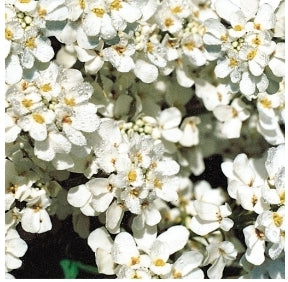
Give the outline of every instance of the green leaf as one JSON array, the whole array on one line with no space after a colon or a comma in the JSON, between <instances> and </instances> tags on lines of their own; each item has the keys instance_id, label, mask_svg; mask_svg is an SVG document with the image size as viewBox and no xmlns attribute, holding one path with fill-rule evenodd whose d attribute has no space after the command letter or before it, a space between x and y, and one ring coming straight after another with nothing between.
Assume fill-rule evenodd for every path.
<instances>
[{"instance_id":1,"label":"green leaf","mask_svg":"<svg viewBox=\"0 0 288 282\"><path fill-rule=\"evenodd\" d=\"M60 261L60 264L64 273L64 278L67 279L75 279L79 273L78 266L77 262L69 260L70 259L64 259Z\"/></svg>"}]
</instances>

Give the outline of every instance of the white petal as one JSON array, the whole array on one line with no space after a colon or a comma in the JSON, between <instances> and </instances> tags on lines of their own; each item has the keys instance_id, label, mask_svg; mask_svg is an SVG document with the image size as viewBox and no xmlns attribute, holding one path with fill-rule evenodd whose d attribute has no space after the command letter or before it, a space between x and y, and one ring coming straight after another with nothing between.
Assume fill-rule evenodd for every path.
<instances>
[{"instance_id":1,"label":"white petal","mask_svg":"<svg viewBox=\"0 0 288 282\"><path fill-rule=\"evenodd\" d=\"M35 141L34 152L37 157L41 159L46 161L50 161L54 159L55 155L55 152L52 147L51 149L49 142L49 139L47 139L43 141Z\"/></svg>"},{"instance_id":2,"label":"white petal","mask_svg":"<svg viewBox=\"0 0 288 282\"><path fill-rule=\"evenodd\" d=\"M189 231L184 226L176 225L169 228L164 232L157 237L157 240L167 243L168 247L169 254L172 254L182 249L186 244L188 240L189 236Z\"/></svg>"},{"instance_id":3,"label":"white petal","mask_svg":"<svg viewBox=\"0 0 288 282\"><path fill-rule=\"evenodd\" d=\"M34 41L36 41L36 48L32 50L33 53L37 59L41 62L48 62L52 59L54 55L54 51L52 47L46 42L45 42L42 40L39 39Z\"/></svg>"},{"instance_id":4,"label":"white petal","mask_svg":"<svg viewBox=\"0 0 288 282\"><path fill-rule=\"evenodd\" d=\"M119 13L123 19L125 19L127 22L132 23L139 19L140 18L142 14L140 10L138 8L131 5L127 3L123 2L121 3L122 7L119 11Z\"/></svg>"},{"instance_id":5,"label":"white petal","mask_svg":"<svg viewBox=\"0 0 288 282\"><path fill-rule=\"evenodd\" d=\"M176 161L172 160L167 160L165 161L161 161L157 162L157 164L156 171L161 173L162 175L169 176L177 174L179 172L180 168L179 164Z\"/></svg>"},{"instance_id":6,"label":"white petal","mask_svg":"<svg viewBox=\"0 0 288 282\"><path fill-rule=\"evenodd\" d=\"M242 78L239 85L240 85L240 91L245 95L248 100L251 100L253 97L253 93L254 95L256 87L255 83L256 83L254 78L247 72L245 72L244 74L243 72Z\"/></svg>"},{"instance_id":7,"label":"white petal","mask_svg":"<svg viewBox=\"0 0 288 282\"><path fill-rule=\"evenodd\" d=\"M66 170L73 167L74 165L74 163L72 159L68 154L64 153L62 154L57 154L57 155L52 161L53 166L58 170Z\"/></svg>"},{"instance_id":8,"label":"white petal","mask_svg":"<svg viewBox=\"0 0 288 282\"><path fill-rule=\"evenodd\" d=\"M136 62L134 70L135 75L142 81L145 83L151 83L155 81L157 79L158 75L158 68L154 65L146 62L142 60L138 59Z\"/></svg>"},{"instance_id":9,"label":"white petal","mask_svg":"<svg viewBox=\"0 0 288 282\"><path fill-rule=\"evenodd\" d=\"M116 236L114 240L114 244L112 248L112 256L114 260L115 263L129 265L131 264L131 258L136 258L139 256L139 252L136 246L136 244L132 235L127 232L121 232Z\"/></svg>"},{"instance_id":10,"label":"white petal","mask_svg":"<svg viewBox=\"0 0 288 282\"><path fill-rule=\"evenodd\" d=\"M108 232L105 227L100 227L102 228L98 228L91 232L87 239L89 247L91 248L93 252L96 252L97 249L100 248L108 252L110 252L113 244L113 241L110 236Z\"/></svg>"},{"instance_id":11,"label":"white petal","mask_svg":"<svg viewBox=\"0 0 288 282\"><path fill-rule=\"evenodd\" d=\"M204 236L215 230L220 226L219 222L215 221L207 221L203 220L199 217L198 216L194 216L190 222L189 224L189 228L195 233L201 236Z\"/></svg>"},{"instance_id":12,"label":"white petal","mask_svg":"<svg viewBox=\"0 0 288 282\"><path fill-rule=\"evenodd\" d=\"M249 164L249 162L248 158L246 154L242 153L242 154L237 155L235 159L234 158L233 166L234 172L244 184L249 185L247 186L252 185L255 178L255 173L254 171Z\"/></svg>"},{"instance_id":13,"label":"white petal","mask_svg":"<svg viewBox=\"0 0 288 282\"><path fill-rule=\"evenodd\" d=\"M14 55L10 55L5 61L6 68L5 71L5 79L6 83L10 84L14 84L18 82L22 79L23 72L18 56Z\"/></svg>"},{"instance_id":14,"label":"white petal","mask_svg":"<svg viewBox=\"0 0 288 282\"><path fill-rule=\"evenodd\" d=\"M170 107L170 108L163 110L160 116L159 122L163 128L164 129L169 129L175 127L176 127L180 124L182 117L180 110L177 109L179 108L174 107Z\"/></svg>"},{"instance_id":15,"label":"white petal","mask_svg":"<svg viewBox=\"0 0 288 282\"><path fill-rule=\"evenodd\" d=\"M70 189L67 196L67 200L69 203L70 204L75 207L82 207L88 203L91 198L91 193L87 188L85 185L80 185Z\"/></svg>"},{"instance_id":16,"label":"white petal","mask_svg":"<svg viewBox=\"0 0 288 282\"><path fill-rule=\"evenodd\" d=\"M82 133L81 131L75 129L69 125L68 124L64 124L63 126L63 130L67 137L71 142L72 143L78 146L83 146L87 144L86 138L85 137Z\"/></svg>"}]
</instances>

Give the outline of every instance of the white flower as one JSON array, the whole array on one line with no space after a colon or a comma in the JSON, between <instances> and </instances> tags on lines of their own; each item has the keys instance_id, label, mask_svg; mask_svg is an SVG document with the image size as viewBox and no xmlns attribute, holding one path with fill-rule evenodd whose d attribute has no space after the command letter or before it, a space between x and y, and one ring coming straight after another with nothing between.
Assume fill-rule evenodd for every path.
<instances>
[{"instance_id":1,"label":"white flower","mask_svg":"<svg viewBox=\"0 0 288 282\"><path fill-rule=\"evenodd\" d=\"M128 43L127 40L123 39L117 44L102 50L103 57L105 61L109 61L119 72L128 72L133 69L135 65L133 59L130 57L135 53L135 49L134 45Z\"/></svg>"},{"instance_id":2,"label":"white flower","mask_svg":"<svg viewBox=\"0 0 288 282\"><path fill-rule=\"evenodd\" d=\"M19 200L22 201L23 199L22 197L25 193L31 186L33 182L34 181L30 180L23 176L20 176L17 172L14 165L10 160L6 160L5 163L5 169L6 173L5 182L5 211L9 210L15 201L15 200Z\"/></svg>"},{"instance_id":3,"label":"white flower","mask_svg":"<svg viewBox=\"0 0 288 282\"><path fill-rule=\"evenodd\" d=\"M178 127L180 124L182 116L180 111L176 108L175 107L171 107L162 111L158 119L159 127L159 129L163 138L168 141L175 143L179 141L182 136L182 132L181 131Z\"/></svg>"},{"instance_id":4,"label":"white flower","mask_svg":"<svg viewBox=\"0 0 288 282\"><path fill-rule=\"evenodd\" d=\"M10 272L11 270L20 268L22 264L20 257L24 256L28 248L28 246L24 240L20 238L20 237L16 229L10 228L5 234L5 272Z\"/></svg>"},{"instance_id":5,"label":"white flower","mask_svg":"<svg viewBox=\"0 0 288 282\"><path fill-rule=\"evenodd\" d=\"M238 3L228 0L215 0L215 8L220 17L226 20L228 24L227 28L216 19L209 19L204 22L208 32L204 35L203 39L207 46L207 51L211 60L219 58L215 70L216 76L220 78L228 78L229 87L236 92L240 90L243 95L249 100L256 98L259 92L265 91L268 87L270 78L267 71L267 67L271 58L276 45L271 36L270 30L274 28L275 22L275 15L271 6L264 3L258 6L256 1L249 7L243 3Z\"/></svg>"},{"instance_id":6,"label":"white flower","mask_svg":"<svg viewBox=\"0 0 288 282\"><path fill-rule=\"evenodd\" d=\"M115 273L114 268L115 268L114 263L112 256L111 251L113 244L113 242L109 234L105 228L106 227L100 227L102 228L98 228L90 233L88 237L88 244L94 253L95 251L96 264L100 273L105 273L103 274L111 275Z\"/></svg>"},{"instance_id":7,"label":"white flower","mask_svg":"<svg viewBox=\"0 0 288 282\"><path fill-rule=\"evenodd\" d=\"M197 214L193 217L189 224L189 228L197 234L202 236L207 234L219 228L225 231L229 231L233 227L234 223L231 219L227 218L232 212L228 204L226 202L225 205L219 206L212 203L207 203L196 200L193 203L195 210Z\"/></svg>"},{"instance_id":8,"label":"white flower","mask_svg":"<svg viewBox=\"0 0 288 282\"><path fill-rule=\"evenodd\" d=\"M230 242L226 241L222 241L224 242L210 244L206 247L208 254L204 261L204 265L211 264L212 264L209 268L207 272L208 277L211 279L218 279L222 278L223 272L224 269L227 264L228 263L236 259L237 251L236 252L234 245Z\"/></svg>"},{"instance_id":9,"label":"white flower","mask_svg":"<svg viewBox=\"0 0 288 282\"><path fill-rule=\"evenodd\" d=\"M273 212L269 210L267 210L260 214L257 218L257 224L264 227L265 228L263 232L264 232L266 238L273 243L278 243L281 239L281 232L285 231L285 206L281 206L277 211Z\"/></svg>"},{"instance_id":10,"label":"white flower","mask_svg":"<svg viewBox=\"0 0 288 282\"><path fill-rule=\"evenodd\" d=\"M247 249L245 253L246 260L255 265L261 265L265 260L265 254L264 256L266 246L265 245L265 237L264 233L255 226L253 225L249 225L243 229L243 233L245 237L245 241L247 248Z\"/></svg>"},{"instance_id":11,"label":"white flower","mask_svg":"<svg viewBox=\"0 0 288 282\"><path fill-rule=\"evenodd\" d=\"M228 190L229 196L235 199L238 199L238 195L244 193L252 187L260 187L264 184L264 180L267 176L267 173L263 164L261 160L248 159L247 155L242 153L242 154L237 155L233 162L227 161L221 164L222 171L228 179Z\"/></svg>"},{"instance_id":12,"label":"white flower","mask_svg":"<svg viewBox=\"0 0 288 282\"><path fill-rule=\"evenodd\" d=\"M83 20L83 29L85 33L89 36L100 36L104 39L107 40L111 39L116 36L116 31L114 27L113 28L112 20L108 13L107 5L104 0L100 0L96 1L87 1L86 15L85 16Z\"/></svg>"},{"instance_id":13,"label":"white flower","mask_svg":"<svg viewBox=\"0 0 288 282\"><path fill-rule=\"evenodd\" d=\"M197 126L201 121L199 117L194 116L192 117L186 117L181 124L180 128L183 132L183 134L179 142L182 146L189 147L194 146L199 144L199 131Z\"/></svg>"},{"instance_id":14,"label":"white flower","mask_svg":"<svg viewBox=\"0 0 288 282\"><path fill-rule=\"evenodd\" d=\"M44 190L40 190L32 189L30 197L32 198L27 200L26 208L23 209L23 214L21 220L21 225L23 229L27 232L36 233L42 233L51 230L52 226L51 220L46 208L50 206L51 201L46 195Z\"/></svg>"},{"instance_id":15,"label":"white flower","mask_svg":"<svg viewBox=\"0 0 288 282\"><path fill-rule=\"evenodd\" d=\"M212 111L216 106L221 105L228 105L233 95L231 92L227 91L227 89L224 84L220 84L216 86L215 86L210 83L206 81L200 81L203 83L198 83L195 85L196 89L196 95L202 99L205 106L207 110Z\"/></svg>"},{"instance_id":16,"label":"white flower","mask_svg":"<svg viewBox=\"0 0 288 282\"><path fill-rule=\"evenodd\" d=\"M171 274L170 274L169 278L180 279L202 279L204 278L204 274L202 270L198 268L201 264L203 259L203 255L198 251L196 250L191 250L193 251L185 252L176 260L172 266Z\"/></svg>"},{"instance_id":17,"label":"white flower","mask_svg":"<svg viewBox=\"0 0 288 282\"><path fill-rule=\"evenodd\" d=\"M219 135L229 139L234 138L239 138L242 125L242 122L246 120L249 116L250 114L246 108L246 105L238 98L237 98L232 101L231 105L220 105L216 106L213 110L213 113L217 119L222 123L218 125L220 131Z\"/></svg>"}]
</instances>

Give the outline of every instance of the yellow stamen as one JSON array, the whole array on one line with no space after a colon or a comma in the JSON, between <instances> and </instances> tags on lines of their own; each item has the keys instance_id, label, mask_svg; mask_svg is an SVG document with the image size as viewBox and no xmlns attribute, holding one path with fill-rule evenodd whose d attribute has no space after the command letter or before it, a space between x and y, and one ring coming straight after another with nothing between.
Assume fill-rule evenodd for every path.
<instances>
[{"instance_id":1,"label":"yellow stamen","mask_svg":"<svg viewBox=\"0 0 288 282\"><path fill-rule=\"evenodd\" d=\"M119 11L122 7L120 0L114 0L110 5L110 9L112 10L116 10Z\"/></svg>"},{"instance_id":2,"label":"yellow stamen","mask_svg":"<svg viewBox=\"0 0 288 282\"><path fill-rule=\"evenodd\" d=\"M35 37L30 37L32 38L27 39L25 43L25 46L31 49L33 49L37 46L35 42Z\"/></svg>"},{"instance_id":3,"label":"yellow stamen","mask_svg":"<svg viewBox=\"0 0 288 282\"><path fill-rule=\"evenodd\" d=\"M74 98L73 97L71 98L70 99L65 97L64 100L65 104L69 106L73 106L71 107L75 106L76 103Z\"/></svg>"},{"instance_id":4,"label":"yellow stamen","mask_svg":"<svg viewBox=\"0 0 288 282\"><path fill-rule=\"evenodd\" d=\"M156 188L162 189L163 184L159 179L155 178L153 183Z\"/></svg>"},{"instance_id":5,"label":"yellow stamen","mask_svg":"<svg viewBox=\"0 0 288 282\"><path fill-rule=\"evenodd\" d=\"M251 60L256 56L257 52L257 50L251 50L247 55L247 59L250 60Z\"/></svg>"},{"instance_id":6,"label":"yellow stamen","mask_svg":"<svg viewBox=\"0 0 288 282\"><path fill-rule=\"evenodd\" d=\"M182 7L180 6L175 6L175 7L171 9L171 11L174 15L175 14L182 12Z\"/></svg>"},{"instance_id":7,"label":"yellow stamen","mask_svg":"<svg viewBox=\"0 0 288 282\"><path fill-rule=\"evenodd\" d=\"M129 183L130 182L134 182L136 180L137 176L137 174L135 170L131 170L133 171L129 171L128 176Z\"/></svg>"},{"instance_id":8,"label":"yellow stamen","mask_svg":"<svg viewBox=\"0 0 288 282\"><path fill-rule=\"evenodd\" d=\"M220 36L220 40L224 43L226 42L228 38L227 34L222 35Z\"/></svg>"},{"instance_id":9,"label":"yellow stamen","mask_svg":"<svg viewBox=\"0 0 288 282\"><path fill-rule=\"evenodd\" d=\"M40 86L40 90L44 92L48 92L52 90L52 88L50 84L51 83L46 83L48 84L44 84Z\"/></svg>"},{"instance_id":10,"label":"yellow stamen","mask_svg":"<svg viewBox=\"0 0 288 282\"><path fill-rule=\"evenodd\" d=\"M80 8L84 10L86 6L85 0L78 0L78 1Z\"/></svg>"},{"instance_id":11,"label":"yellow stamen","mask_svg":"<svg viewBox=\"0 0 288 282\"><path fill-rule=\"evenodd\" d=\"M174 23L173 19L170 18L166 18L164 22L165 26L169 28L169 27L173 25Z\"/></svg>"},{"instance_id":12,"label":"yellow stamen","mask_svg":"<svg viewBox=\"0 0 288 282\"><path fill-rule=\"evenodd\" d=\"M35 113L35 114L32 115L33 118L37 123L42 124L46 121L45 120L44 117L40 114Z\"/></svg>"},{"instance_id":13,"label":"yellow stamen","mask_svg":"<svg viewBox=\"0 0 288 282\"><path fill-rule=\"evenodd\" d=\"M273 220L276 227L280 227L282 225L283 221L283 217L277 213L275 211L273 214Z\"/></svg>"},{"instance_id":14,"label":"yellow stamen","mask_svg":"<svg viewBox=\"0 0 288 282\"><path fill-rule=\"evenodd\" d=\"M237 26L234 26L233 30L234 28L234 31L240 31L244 28L240 25L235 25Z\"/></svg>"},{"instance_id":15,"label":"yellow stamen","mask_svg":"<svg viewBox=\"0 0 288 282\"><path fill-rule=\"evenodd\" d=\"M253 40L252 38L252 43L258 46L261 44L261 41L259 37L257 35Z\"/></svg>"},{"instance_id":16,"label":"yellow stamen","mask_svg":"<svg viewBox=\"0 0 288 282\"><path fill-rule=\"evenodd\" d=\"M184 47L191 51L195 48L195 45L193 41L188 41L190 42L186 42L184 45Z\"/></svg>"},{"instance_id":17,"label":"yellow stamen","mask_svg":"<svg viewBox=\"0 0 288 282\"><path fill-rule=\"evenodd\" d=\"M40 18L41 16L42 18L47 15L47 10L45 9L40 8L42 7L38 7L37 11Z\"/></svg>"},{"instance_id":18,"label":"yellow stamen","mask_svg":"<svg viewBox=\"0 0 288 282\"><path fill-rule=\"evenodd\" d=\"M5 37L7 40L11 40L13 37L13 33L10 29L6 28L5 29Z\"/></svg>"},{"instance_id":19,"label":"yellow stamen","mask_svg":"<svg viewBox=\"0 0 288 282\"><path fill-rule=\"evenodd\" d=\"M272 107L271 99L270 101L268 98L265 98L260 100L260 104L265 108L271 109Z\"/></svg>"},{"instance_id":20,"label":"yellow stamen","mask_svg":"<svg viewBox=\"0 0 288 282\"><path fill-rule=\"evenodd\" d=\"M154 261L154 265L157 266L164 266L166 263L161 259L157 259Z\"/></svg>"},{"instance_id":21,"label":"yellow stamen","mask_svg":"<svg viewBox=\"0 0 288 282\"><path fill-rule=\"evenodd\" d=\"M18 0L20 3L25 4L30 3L31 0Z\"/></svg>"},{"instance_id":22,"label":"yellow stamen","mask_svg":"<svg viewBox=\"0 0 288 282\"><path fill-rule=\"evenodd\" d=\"M29 108L33 105L33 101L30 99L25 99L21 102L22 104L25 108Z\"/></svg>"},{"instance_id":23,"label":"yellow stamen","mask_svg":"<svg viewBox=\"0 0 288 282\"><path fill-rule=\"evenodd\" d=\"M152 53L154 49L154 47L153 43L149 41L149 42L146 43L146 49L148 53Z\"/></svg>"},{"instance_id":24,"label":"yellow stamen","mask_svg":"<svg viewBox=\"0 0 288 282\"><path fill-rule=\"evenodd\" d=\"M105 12L104 9L99 8L96 8L92 9L92 12L98 17L102 18Z\"/></svg>"},{"instance_id":25,"label":"yellow stamen","mask_svg":"<svg viewBox=\"0 0 288 282\"><path fill-rule=\"evenodd\" d=\"M182 277L182 273L178 271L175 269L172 270L172 275L174 279L178 279Z\"/></svg>"},{"instance_id":26,"label":"yellow stamen","mask_svg":"<svg viewBox=\"0 0 288 282\"><path fill-rule=\"evenodd\" d=\"M230 58L229 61L229 66L232 67L236 67L238 65L238 61L234 58Z\"/></svg>"}]
</instances>

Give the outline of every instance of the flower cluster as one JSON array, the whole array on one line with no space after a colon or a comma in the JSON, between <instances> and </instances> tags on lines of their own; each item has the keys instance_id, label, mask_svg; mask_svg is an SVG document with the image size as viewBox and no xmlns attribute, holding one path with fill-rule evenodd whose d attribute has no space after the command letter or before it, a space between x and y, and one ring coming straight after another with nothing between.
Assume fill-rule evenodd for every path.
<instances>
[{"instance_id":1,"label":"flower cluster","mask_svg":"<svg viewBox=\"0 0 288 282\"><path fill-rule=\"evenodd\" d=\"M18 278L14 271L20 268L29 244L25 240L28 233L55 235L59 229L54 223L69 222L78 236L85 240L95 257L95 263L100 274L122 279L157 279L284 278L285 242L285 93L285 61L284 0L256 0L248 1L226 0L5 0L5 172L5 266L6 278ZM217 173L208 166L220 157Z\"/></svg>"}]
</instances>

